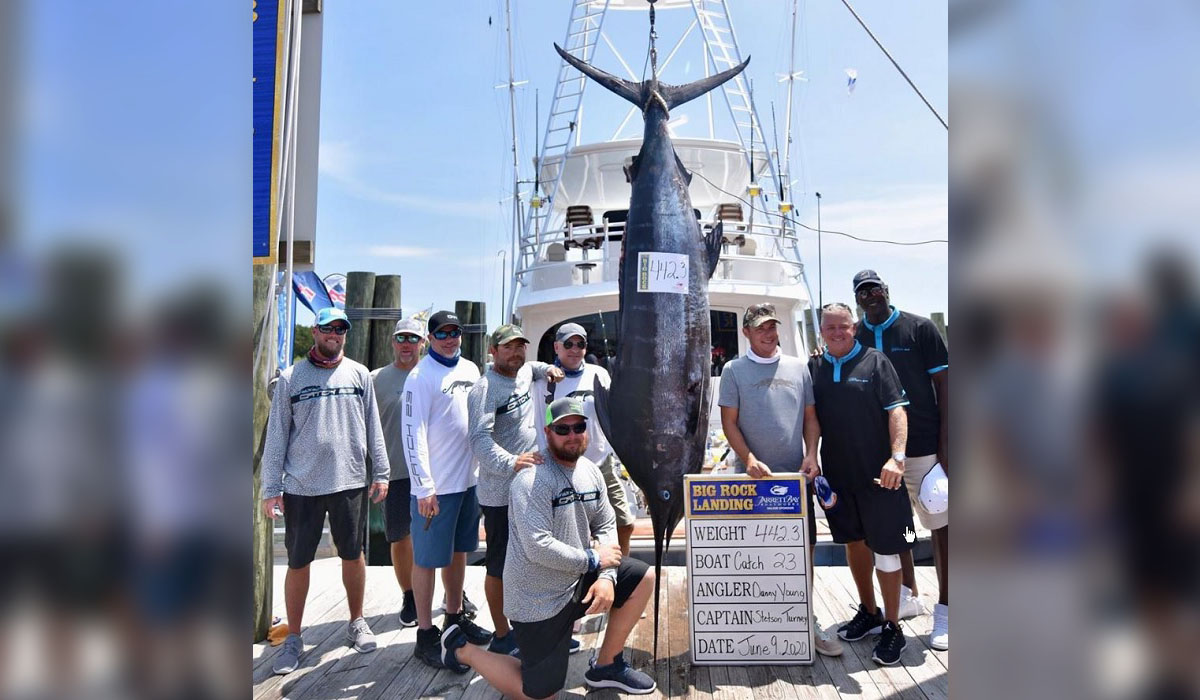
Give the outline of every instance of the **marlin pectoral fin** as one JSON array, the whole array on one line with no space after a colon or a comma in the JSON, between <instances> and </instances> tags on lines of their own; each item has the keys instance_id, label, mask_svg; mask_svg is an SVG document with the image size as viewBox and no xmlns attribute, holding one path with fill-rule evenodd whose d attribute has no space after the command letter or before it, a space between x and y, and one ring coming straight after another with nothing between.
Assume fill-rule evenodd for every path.
<instances>
[{"instance_id":1,"label":"marlin pectoral fin","mask_svg":"<svg viewBox=\"0 0 1200 700\"><path fill-rule=\"evenodd\" d=\"M604 434L611 444L613 440L613 434L610 428L610 423L608 407L609 391L601 382L598 375L594 377L593 386L593 393L594 403L597 419Z\"/></svg>"},{"instance_id":2,"label":"marlin pectoral fin","mask_svg":"<svg viewBox=\"0 0 1200 700\"><path fill-rule=\"evenodd\" d=\"M708 257L708 277L711 278L715 271L720 255L723 242L723 221L719 221L712 229L709 233L705 242L705 246Z\"/></svg>"},{"instance_id":3,"label":"marlin pectoral fin","mask_svg":"<svg viewBox=\"0 0 1200 700\"><path fill-rule=\"evenodd\" d=\"M660 84L660 91L670 109L694 99L719 86L737 75L745 69L751 59L748 57L744 62L730 69L697 81L683 85L675 86Z\"/></svg>"},{"instance_id":4,"label":"marlin pectoral fin","mask_svg":"<svg viewBox=\"0 0 1200 700\"><path fill-rule=\"evenodd\" d=\"M556 44L553 46L563 59L583 73L614 93L641 107L643 103L641 84L625 80L598 69L571 55Z\"/></svg>"}]
</instances>

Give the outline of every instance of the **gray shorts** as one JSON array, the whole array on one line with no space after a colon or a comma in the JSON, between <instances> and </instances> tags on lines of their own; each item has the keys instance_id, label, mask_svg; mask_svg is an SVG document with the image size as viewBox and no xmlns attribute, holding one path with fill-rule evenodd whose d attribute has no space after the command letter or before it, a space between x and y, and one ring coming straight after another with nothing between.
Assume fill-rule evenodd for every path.
<instances>
[{"instance_id":1,"label":"gray shorts","mask_svg":"<svg viewBox=\"0 0 1200 700\"><path fill-rule=\"evenodd\" d=\"M599 467L604 477L609 501L614 510L617 527L629 527L635 525L635 519L631 510L623 487L616 473L616 462L615 455L611 454L602 461Z\"/></svg>"},{"instance_id":2,"label":"gray shorts","mask_svg":"<svg viewBox=\"0 0 1200 700\"><path fill-rule=\"evenodd\" d=\"M912 509L920 521L923 527L931 531L940 529L948 525L948 510L937 514L931 514L926 511L919 498L922 480L932 469L937 462L937 454L918 457L910 457L906 459L904 479Z\"/></svg>"}]
</instances>

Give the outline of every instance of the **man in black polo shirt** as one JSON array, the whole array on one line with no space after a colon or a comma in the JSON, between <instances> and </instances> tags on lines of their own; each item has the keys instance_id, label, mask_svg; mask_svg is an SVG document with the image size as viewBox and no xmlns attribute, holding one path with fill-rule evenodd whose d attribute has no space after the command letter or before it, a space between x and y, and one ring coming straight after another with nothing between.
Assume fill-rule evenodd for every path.
<instances>
[{"instance_id":1,"label":"man in black polo shirt","mask_svg":"<svg viewBox=\"0 0 1200 700\"><path fill-rule=\"evenodd\" d=\"M856 335L858 342L887 354L899 377L910 402L907 411L909 429L906 450L905 483L913 509L925 528L932 532L935 564L939 587L939 598L934 610L934 622L929 644L936 649L948 649L948 510L930 514L919 497L923 480L939 463L947 475L947 429L948 355L946 345L936 326L929 319L898 310L890 304L889 289L874 270L863 270L853 277L856 300L865 313ZM914 616L920 610L916 601L917 589L911 551L902 554L902 576L901 617L907 617L906 606Z\"/></svg>"},{"instance_id":2,"label":"man in black polo shirt","mask_svg":"<svg viewBox=\"0 0 1200 700\"><path fill-rule=\"evenodd\" d=\"M854 642L870 634L881 633L871 658L883 665L897 664L906 642L897 621L901 580L899 554L910 549L915 541L911 507L904 489L904 448L907 436L905 407L908 403L894 368L883 354L856 341L854 312L845 304L835 303L822 307L821 334L827 345L823 353L810 359L809 366L813 381L817 416L822 432L821 456L824 473L837 497L826 509L826 516L835 542L846 544L847 558L861 601L855 618L838 629L839 637ZM877 574L887 616L877 608L871 576L872 561Z\"/></svg>"}]
</instances>

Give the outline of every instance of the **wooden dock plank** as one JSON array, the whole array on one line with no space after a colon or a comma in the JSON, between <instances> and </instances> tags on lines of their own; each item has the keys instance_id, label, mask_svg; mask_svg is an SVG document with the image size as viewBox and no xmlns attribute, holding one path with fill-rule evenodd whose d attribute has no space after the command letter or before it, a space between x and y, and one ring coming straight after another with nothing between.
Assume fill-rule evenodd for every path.
<instances>
[{"instance_id":1,"label":"wooden dock plank","mask_svg":"<svg viewBox=\"0 0 1200 700\"><path fill-rule=\"evenodd\" d=\"M863 660L854 649L853 643L843 642L844 651L841 657L819 657L840 696L844 698L881 698L885 696L871 677ZM836 572L832 567L818 567L814 579L814 601L820 625L834 633L839 625L850 619L853 613L847 606L839 584L834 577ZM865 663L873 665L869 658L869 652Z\"/></svg>"}]
</instances>

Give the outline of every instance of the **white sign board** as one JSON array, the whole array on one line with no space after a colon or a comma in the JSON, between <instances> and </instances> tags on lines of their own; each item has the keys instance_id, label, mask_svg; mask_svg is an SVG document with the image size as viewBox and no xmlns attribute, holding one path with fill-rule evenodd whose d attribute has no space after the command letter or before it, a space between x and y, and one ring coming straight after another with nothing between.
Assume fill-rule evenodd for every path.
<instances>
[{"instance_id":1,"label":"white sign board","mask_svg":"<svg viewBox=\"0 0 1200 700\"><path fill-rule=\"evenodd\" d=\"M685 476L689 608L692 662L698 665L813 664L813 635L811 625L811 582L808 575L809 548L807 524L807 501L804 476L796 474L754 479L744 476Z\"/></svg>"},{"instance_id":2,"label":"white sign board","mask_svg":"<svg viewBox=\"0 0 1200 700\"><path fill-rule=\"evenodd\" d=\"M682 254L655 252L639 252L638 257L638 279L636 288L638 292L656 292L680 294L687 294L689 284L689 261L687 255Z\"/></svg>"}]
</instances>

